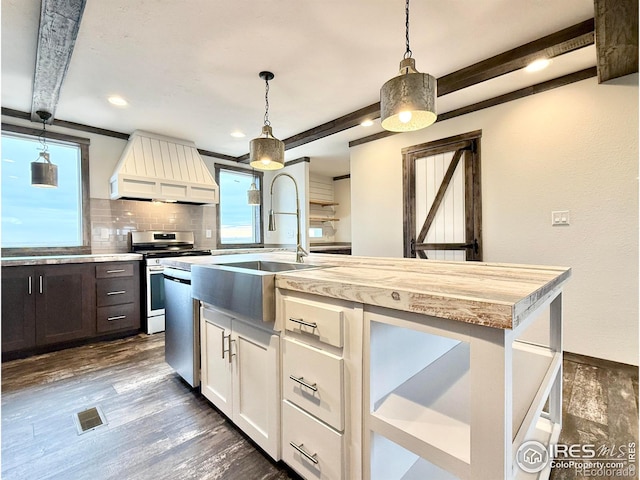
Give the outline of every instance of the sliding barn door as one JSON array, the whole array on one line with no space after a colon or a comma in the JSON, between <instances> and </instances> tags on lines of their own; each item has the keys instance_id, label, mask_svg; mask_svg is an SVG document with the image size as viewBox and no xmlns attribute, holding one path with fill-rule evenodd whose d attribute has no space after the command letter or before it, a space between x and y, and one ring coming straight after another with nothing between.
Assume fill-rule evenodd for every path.
<instances>
[{"instance_id":1,"label":"sliding barn door","mask_svg":"<svg viewBox=\"0 0 640 480\"><path fill-rule=\"evenodd\" d=\"M428 259L460 261L482 261L480 166L480 131L469 133L403 149L404 231L404 256Z\"/></svg>"}]
</instances>

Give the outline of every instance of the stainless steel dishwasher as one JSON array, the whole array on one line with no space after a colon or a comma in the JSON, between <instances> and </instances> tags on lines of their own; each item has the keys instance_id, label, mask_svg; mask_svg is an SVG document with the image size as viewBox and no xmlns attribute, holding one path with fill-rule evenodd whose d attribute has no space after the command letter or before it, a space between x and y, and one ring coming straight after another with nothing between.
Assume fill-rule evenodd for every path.
<instances>
[{"instance_id":1,"label":"stainless steel dishwasher","mask_svg":"<svg viewBox=\"0 0 640 480\"><path fill-rule=\"evenodd\" d=\"M165 267L163 272L165 293L165 360L190 386L195 387L200 385L199 372L200 368L199 327L199 302L191 297L191 272L172 268Z\"/></svg>"}]
</instances>

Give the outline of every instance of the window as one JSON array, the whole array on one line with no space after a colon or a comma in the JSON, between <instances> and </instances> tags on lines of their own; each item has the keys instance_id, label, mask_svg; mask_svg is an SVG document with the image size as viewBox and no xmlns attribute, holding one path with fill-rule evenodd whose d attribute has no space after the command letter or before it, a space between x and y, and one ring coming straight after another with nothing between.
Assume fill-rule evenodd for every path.
<instances>
[{"instance_id":1,"label":"window","mask_svg":"<svg viewBox=\"0 0 640 480\"><path fill-rule=\"evenodd\" d=\"M217 218L218 226L218 244L228 246L262 245L263 241L262 232L262 205L257 206L247 205L247 192L254 180L259 191L262 187L262 172L253 172L233 167L220 165L215 167L216 179L220 189L220 199Z\"/></svg>"},{"instance_id":2,"label":"window","mask_svg":"<svg viewBox=\"0 0 640 480\"><path fill-rule=\"evenodd\" d=\"M69 254L90 253L88 185L88 140L47 131L46 140L52 163L58 166L58 188L39 188L31 185L31 162L35 161L42 147L38 137L40 130L3 124L2 140L1 187L1 244L4 256L17 255L62 253Z\"/></svg>"}]
</instances>

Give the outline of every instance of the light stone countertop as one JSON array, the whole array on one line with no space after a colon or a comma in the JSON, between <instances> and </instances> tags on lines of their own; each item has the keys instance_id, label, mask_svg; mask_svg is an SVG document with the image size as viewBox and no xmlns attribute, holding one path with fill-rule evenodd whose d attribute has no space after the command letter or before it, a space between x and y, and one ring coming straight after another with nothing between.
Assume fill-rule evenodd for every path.
<instances>
[{"instance_id":1,"label":"light stone countertop","mask_svg":"<svg viewBox=\"0 0 640 480\"><path fill-rule=\"evenodd\" d=\"M565 267L490 263L480 262L451 262L415 259L349 256L333 254L310 254L304 262L325 268L299 270L276 275L276 287L296 291L352 301L365 304L384 307L497 328L514 329L521 321L567 281L572 269ZM286 262L295 262L295 254L290 251L258 254L236 255L232 259L228 257L194 257L182 261L205 266L234 261L264 260Z\"/></svg>"},{"instance_id":2,"label":"light stone countertop","mask_svg":"<svg viewBox=\"0 0 640 480\"><path fill-rule=\"evenodd\" d=\"M96 254L74 255L29 256L19 257L4 257L0 259L2 267L15 266L54 265L59 264L79 263L100 262L131 261L138 261L142 260L142 255L130 253L115 253L111 254Z\"/></svg>"}]
</instances>

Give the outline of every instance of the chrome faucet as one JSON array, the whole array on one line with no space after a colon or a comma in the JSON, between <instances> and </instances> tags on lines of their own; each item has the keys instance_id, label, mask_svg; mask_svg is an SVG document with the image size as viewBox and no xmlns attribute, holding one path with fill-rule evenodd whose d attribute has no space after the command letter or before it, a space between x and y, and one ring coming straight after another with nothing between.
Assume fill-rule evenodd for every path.
<instances>
[{"instance_id":1,"label":"chrome faucet","mask_svg":"<svg viewBox=\"0 0 640 480\"><path fill-rule=\"evenodd\" d=\"M308 254L303 248L301 244L300 213L300 209L298 189L297 183L293 177L286 173L280 173L273 178L270 187L270 193L271 207L273 206L273 189L275 181L281 176L285 176L291 179L294 183L296 199L296 212L274 212L273 208L270 208L268 216L268 231L276 231L275 215L295 215L297 223L297 235L296 239L297 243L296 248L296 263L303 263L303 257L307 256Z\"/></svg>"}]
</instances>

